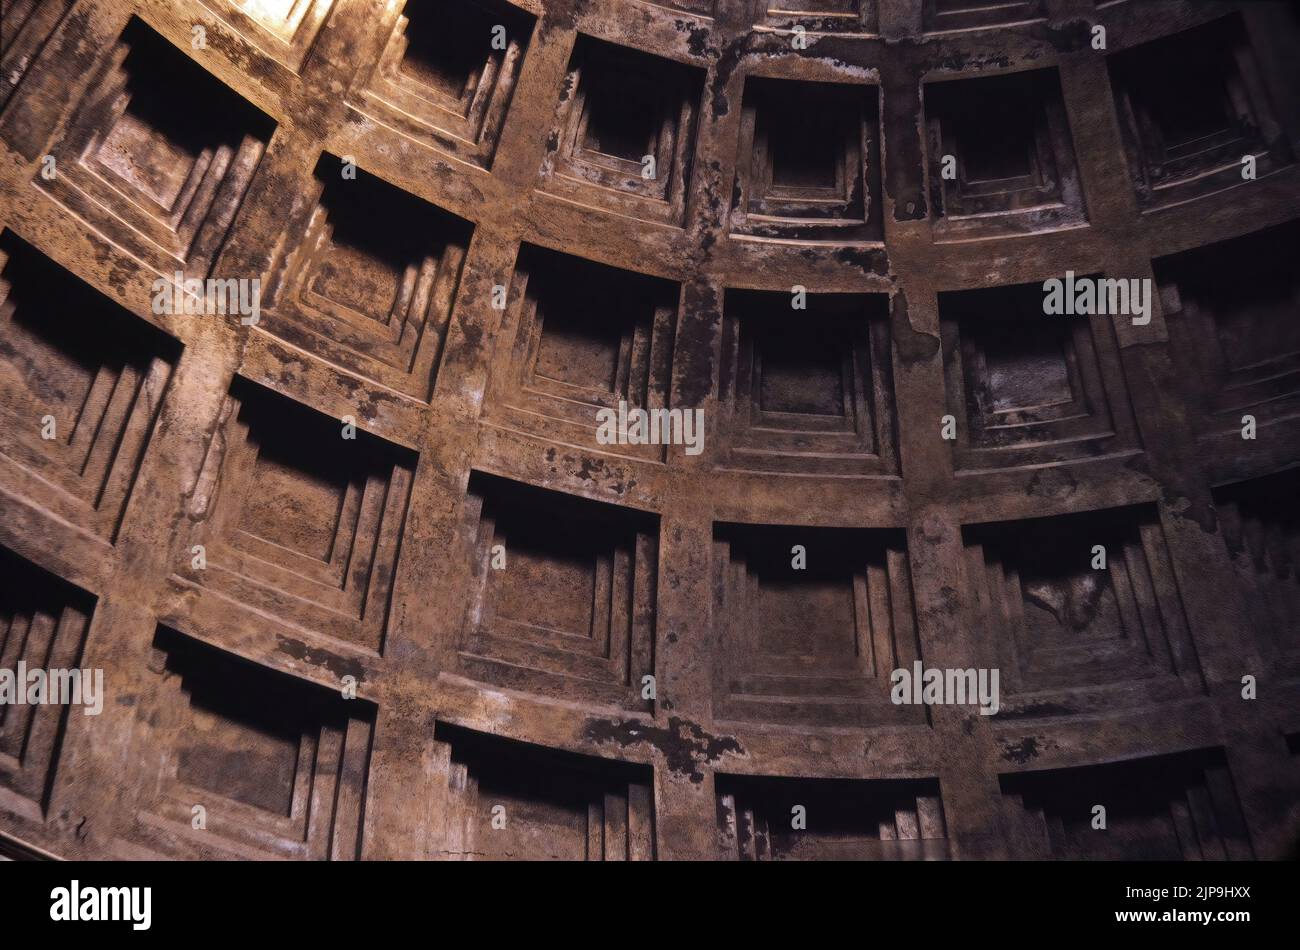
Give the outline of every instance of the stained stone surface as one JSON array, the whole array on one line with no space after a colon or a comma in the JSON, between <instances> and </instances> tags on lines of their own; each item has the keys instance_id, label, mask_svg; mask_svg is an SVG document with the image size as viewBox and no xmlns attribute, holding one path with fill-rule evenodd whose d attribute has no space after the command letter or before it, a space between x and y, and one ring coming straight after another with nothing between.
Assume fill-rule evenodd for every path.
<instances>
[{"instance_id":1,"label":"stained stone surface","mask_svg":"<svg viewBox=\"0 0 1300 950\"><path fill-rule=\"evenodd\" d=\"M306 0L4 0L0 44L0 667L103 671L103 709L0 704L0 857L357 859L1276 858L1295 856L1300 825L1300 26L1294 4L1168 0ZM1045 316L1043 282L1073 275L1149 282L1149 320L1122 313ZM891 674L915 669L998 671L999 709L892 701ZM701 412L703 446L601 439L602 412Z\"/></svg>"}]
</instances>

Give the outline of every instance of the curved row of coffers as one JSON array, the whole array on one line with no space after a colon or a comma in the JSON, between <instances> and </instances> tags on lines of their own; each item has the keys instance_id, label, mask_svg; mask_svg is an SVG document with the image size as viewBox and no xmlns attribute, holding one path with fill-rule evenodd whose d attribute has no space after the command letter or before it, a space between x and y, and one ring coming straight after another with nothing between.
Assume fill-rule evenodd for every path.
<instances>
[{"instance_id":1,"label":"curved row of coffers","mask_svg":"<svg viewBox=\"0 0 1300 950\"><path fill-rule=\"evenodd\" d=\"M1233 4L1167 4L1169 24L1116 2L1055 32L1031 19L1022 29L995 34L1002 57L978 56L988 34L920 44L903 60L889 42L837 40L837 33L814 33L805 51L781 32L724 31L645 11L651 45L667 29L693 38L671 58L616 42L618 4L575 14L578 30L557 11L541 17L500 0L388 9L377 23L346 10L331 18L332 0L292 5L276 33L274 8L197 0L144 14L173 43L204 30L195 58L227 78L260 109L294 125L329 116L339 126L316 138L374 160L384 174L424 195L430 177L454 209L472 209L526 179L558 214L603 211L600 228L623 239L644 228L656 254L694 251L700 234L672 236L671 229L719 231L734 241L867 248L883 243L889 202L897 221L927 220L932 241L945 243L1054 232L1086 225L1092 213L1114 228L1111 191L1129 190L1141 212L1168 209L1241 183L1244 160L1258 182L1294 163L1294 78L1264 31L1295 31L1284 11L1238 11ZM127 87L136 111L186 107L164 88L175 67L141 23L112 40L119 53L105 63L98 99ZM19 8L0 103L11 94L70 4L64 0L34 12ZM270 135L252 115L208 132L209 143L255 148ZM1108 45L1096 51L1073 34L1111 17ZM890 274L884 256L865 254L852 264L881 278ZM104 122L103 105L89 101L77 126ZM1083 122L1089 154L1083 164L1071 125ZM9 122L24 133L35 118L20 106ZM198 270L212 262L188 246L181 258ZM503 170L492 167L503 138L508 143ZM292 37L299 58L284 59L285 37ZM52 79L40 68L29 86ZM66 144L85 145L94 128ZM330 99L300 114L321 93ZM632 247L612 256L639 259ZM330 57L359 57L346 67Z\"/></svg>"},{"instance_id":2,"label":"curved row of coffers","mask_svg":"<svg viewBox=\"0 0 1300 950\"><path fill-rule=\"evenodd\" d=\"M676 785L704 786L716 807L717 855L866 857L1016 854L1197 856L1279 854L1294 823L1296 724L1272 706L1265 716L1236 712L1242 672L1295 688L1298 492L1295 462L1295 277L1284 264L1295 226L1250 227L1252 205L1222 231L1241 236L1140 261L1158 284L1170 341L1154 358L1130 356L1129 329L1107 318L1048 324L1035 282L930 293L937 347L915 353L918 301L928 296L904 275L900 294L843 293L835 280L809 280L808 306L792 331L789 293L694 280L674 283L564 254L558 236L519 248L363 170L344 178L341 156L317 149L307 174L278 180L272 122L132 20L108 59L112 79L66 114L52 180L26 174L46 196L14 210L5 233L7 658L106 655L92 640L96 599L146 608L99 624L100 636L137 641L156 683L121 671L146 700L133 747L144 777L112 809L81 788L109 727L21 711L4 730L6 828L54 851L350 857L420 848L392 842L400 811L386 783L395 773L377 736L401 666L439 671L428 853L448 856L672 857L683 818L716 821ZM742 127L751 156L748 202L730 234L837 244L832 216L782 232L767 219L834 206L815 159L836 142L834 166L870 169L874 110L851 94L846 114L864 110L860 137L833 118L824 127L785 129L799 92L763 76ZM1042 188L1064 184L1060 87L1039 70L999 84L1019 108L1001 117L995 145L1016 141L1019 116L1035 181L1006 175L1011 149L956 145L964 190L931 194L939 216L1000 219L1015 230L1080 223L1024 205L1070 205ZM572 152L548 151L545 188L672 224L673 177L647 198L643 178L601 149L602 136L625 147L636 137L613 118L604 130L586 75L651 74L640 96L681 95L655 64L580 39L563 139ZM143 324L145 282L113 271L60 233L56 216L87 222L145 273L238 273L248 261L266 278L266 306L232 380L194 383L184 364L221 366L221 351L180 317ZM961 751L950 712L889 703L891 669L950 658L1003 672L1003 716L982 744ZM604 451L594 442L595 410L618 404L706 406L706 453L697 465L678 448ZM440 416L461 408L447 391L475 387L473 322L456 320L511 274L489 364L476 441L456 474ZM1193 127L1210 148L1183 153L1171 179L1137 176L1137 193L1210 201L1236 168L1202 174L1238 151L1288 163L1294 142L1274 133L1266 149ZM1240 94L1253 67L1240 20L1173 37L1170 61L1233 62L1221 74ZM178 483L186 494L180 529L163 537L166 554L139 571L119 553L154 537L139 526L143 511L176 521L175 502L135 503ZM1245 768L1210 708L1240 729L1275 731L1273 757ZM385 53L392 85L371 102L394 101L412 75L431 88L456 84L429 62L407 68ZM971 95L950 82L925 92L925 114L969 119ZM169 473L167 422L195 413L207 422L181 440L193 468ZM428 578L455 608L422 629L407 617ZM837 177L881 224L882 191L867 171ZM92 848L68 835L79 806L113 812ZM993 782L975 793L937 777L989 757ZM420 525L445 499L422 457L449 471L455 514ZM1136 129L1187 121L1137 94ZM11 149L35 90L21 90L0 121ZM679 200L687 137L663 135L661 164L676 170ZM717 348L716 375L693 381L700 346ZM333 449L347 408L362 418L358 438ZM1115 834L1089 828L1092 804L1112 807ZM421 550L432 538L459 554L434 568ZM1259 417L1259 448L1239 438L1243 411ZM32 420L51 414L65 439L41 439ZM1269 136L1269 112L1231 129ZM361 699L336 700L339 679L352 675ZM195 834L193 806L206 808L214 835ZM939 415L959 420L954 444L939 438ZM809 815L808 831L786 828L799 804ZM1005 208L988 182L1014 180ZM138 580L139 596L118 593L108 581ZM1159 384L1182 380L1172 409ZM647 670L666 695L644 699Z\"/></svg>"}]
</instances>

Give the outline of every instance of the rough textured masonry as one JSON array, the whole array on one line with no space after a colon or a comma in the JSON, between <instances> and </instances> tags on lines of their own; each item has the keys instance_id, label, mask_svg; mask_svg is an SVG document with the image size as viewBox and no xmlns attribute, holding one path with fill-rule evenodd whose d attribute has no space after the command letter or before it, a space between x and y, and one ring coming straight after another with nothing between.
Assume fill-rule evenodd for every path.
<instances>
[{"instance_id":1,"label":"rough textured masonry","mask_svg":"<svg viewBox=\"0 0 1300 950\"><path fill-rule=\"evenodd\" d=\"M4 0L0 68L0 669L103 671L103 705L0 704L0 853L6 856L349 859L1278 858L1295 854L1300 814L1300 24L1295 4L1058 0ZM962 702L894 702L895 669L997 671L997 713ZM1123 279L1129 300L1102 291L1093 308L1046 314L1044 282ZM671 409L672 438L602 437L602 416Z\"/></svg>"}]
</instances>

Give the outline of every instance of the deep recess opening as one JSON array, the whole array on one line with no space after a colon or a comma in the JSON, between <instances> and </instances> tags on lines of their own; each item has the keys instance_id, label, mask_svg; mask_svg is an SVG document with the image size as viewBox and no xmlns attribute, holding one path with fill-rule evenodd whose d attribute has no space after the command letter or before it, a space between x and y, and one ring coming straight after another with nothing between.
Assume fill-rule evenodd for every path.
<instances>
[{"instance_id":1,"label":"deep recess opening","mask_svg":"<svg viewBox=\"0 0 1300 950\"><path fill-rule=\"evenodd\" d=\"M1293 222L1236 239L1187 251L1156 262L1157 279L1161 285L1175 284L1185 306L1193 301L1212 316L1226 372L1253 371L1259 374L1281 372L1283 363L1291 373L1300 354L1300 320L1295 318L1300 306L1300 276L1294 267L1295 249L1300 241L1300 222ZM1222 280L1222 274L1234 274L1232 281Z\"/></svg>"},{"instance_id":2,"label":"deep recess opening","mask_svg":"<svg viewBox=\"0 0 1300 950\"><path fill-rule=\"evenodd\" d=\"M618 77L606 75L602 72L599 77L588 82L586 89L587 126L583 147L634 162L641 162L645 155L655 153L662 104L653 101L636 82L619 82Z\"/></svg>"},{"instance_id":3,"label":"deep recess opening","mask_svg":"<svg viewBox=\"0 0 1300 950\"><path fill-rule=\"evenodd\" d=\"M1167 148L1189 145L1224 131L1224 120L1230 108L1226 88L1221 76L1197 71L1180 75L1163 72L1150 73L1151 81L1144 91L1144 97L1152 119L1159 130Z\"/></svg>"},{"instance_id":4,"label":"deep recess opening","mask_svg":"<svg viewBox=\"0 0 1300 950\"><path fill-rule=\"evenodd\" d=\"M400 70L454 99L460 99L471 83L476 82L485 63L500 56L502 51L492 49L493 27L502 22L500 15L494 15L472 0L456 0L450 3L437 0L412 1L403 12L408 21L405 33L407 46ZM518 24L505 23L508 35L512 35Z\"/></svg>"},{"instance_id":5,"label":"deep recess opening","mask_svg":"<svg viewBox=\"0 0 1300 950\"><path fill-rule=\"evenodd\" d=\"M529 248L525 256L528 274L528 295L534 300L541 325L534 370L538 376L585 388L614 393L619 383L620 369L630 365L630 354L625 351L625 342L635 334L638 327L651 325L656 307L672 302L674 289L662 282L646 276L538 248Z\"/></svg>"},{"instance_id":6,"label":"deep recess opening","mask_svg":"<svg viewBox=\"0 0 1300 950\"><path fill-rule=\"evenodd\" d=\"M614 45L582 35L576 44L570 68L577 71L585 126L580 143L580 147L639 164L646 155L658 155L666 129L676 130L666 134L680 138L690 138L690 126L682 121L683 111L694 109L694 100L699 94L702 77L700 70L640 51Z\"/></svg>"},{"instance_id":7,"label":"deep recess opening","mask_svg":"<svg viewBox=\"0 0 1300 950\"><path fill-rule=\"evenodd\" d=\"M841 168L845 160L845 143L853 125L860 118L854 97L867 94L866 90L826 83L795 82L759 79L750 80L753 95L757 97L756 142L764 142L769 154L772 185L791 189L834 190L840 186ZM820 108L809 108L810 101L820 102Z\"/></svg>"},{"instance_id":8,"label":"deep recess opening","mask_svg":"<svg viewBox=\"0 0 1300 950\"><path fill-rule=\"evenodd\" d=\"M1070 403L1078 395L1069 368L1070 343L1075 322L1087 317L1044 317L1042 313L1042 291L1037 285L1017 285L944 294L945 312L956 321L962 345L962 357L972 399L983 411L1008 412Z\"/></svg>"},{"instance_id":9,"label":"deep recess opening","mask_svg":"<svg viewBox=\"0 0 1300 950\"><path fill-rule=\"evenodd\" d=\"M1293 468L1278 473L1234 483L1214 489L1213 498L1217 507L1235 506L1242 513L1262 523L1282 527L1287 534L1300 533L1300 468ZM1271 553L1280 560L1290 560L1295 578L1300 582L1300 552L1290 556L1283 546L1278 546Z\"/></svg>"},{"instance_id":10,"label":"deep recess opening","mask_svg":"<svg viewBox=\"0 0 1300 950\"><path fill-rule=\"evenodd\" d=\"M1034 147L1034 133L1032 120L1021 107L1002 104L988 109L980 116L984 127L978 131L969 125L964 128L960 141L961 152L968 180L976 182L1000 180L1028 176L1032 171L1032 151Z\"/></svg>"},{"instance_id":11,"label":"deep recess opening","mask_svg":"<svg viewBox=\"0 0 1300 950\"><path fill-rule=\"evenodd\" d=\"M572 635L591 637L598 621L597 572L600 561L610 559L617 550L631 551L637 530L649 530L651 521L592 501L575 498L475 472L470 488L484 499L483 514L494 523L494 539L508 550L507 567L489 572L489 584L497 616Z\"/></svg>"},{"instance_id":12,"label":"deep recess opening","mask_svg":"<svg viewBox=\"0 0 1300 950\"><path fill-rule=\"evenodd\" d=\"M478 781L481 795L490 799L494 793L506 792L540 801L547 801L585 813L592 795L625 791L628 784L649 784L653 776L648 767L633 763L589 756L479 732L440 721L435 726L435 740L451 744L453 761L467 765Z\"/></svg>"},{"instance_id":13,"label":"deep recess opening","mask_svg":"<svg viewBox=\"0 0 1300 950\"><path fill-rule=\"evenodd\" d=\"M879 780L821 779L718 774L716 780L719 830L728 835L734 829L742 860L815 858L912 857L906 850L911 845L919 855L919 839L940 839L946 836L937 780ZM807 827L795 830L791 818L801 812Z\"/></svg>"},{"instance_id":14,"label":"deep recess opening","mask_svg":"<svg viewBox=\"0 0 1300 950\"><path fill-rule=\"evenodd\" d=\"M180 357L181 344L172 337L105 298L31 246L6 229L0 236L0 252L7 256L0 277L10 282L7 297L0 306L30 340L30 345L57 354L90 375L105 365L118 369L127 366L146 367L155 354L173 363ZM46 355L38 366L34 354L10 340L0 346L0 359L10 361L27 376L28 385L59 370L59 363ZM70 378L50 380L65 395L78 392L78 384Z\"/></svg>"},{"instance_id":15,"label":"deep recess opening","mask_svg":"<svg viewBox=\"0 0 1300 950\"><path fill-rule=\"evenodd\" d=\"M121 37L130 50L123 64L130 100L126 111L147 127L166 134L170 140L193 156L207 146L217 143L237 145L246 133L268 142L275 126L272 120L138 20L132 20Z\"/></svg>"},{"instance_id":16,"label":"deep recess opening","mask_svg":"<svg viewBox=\"0 0 1300 950\"><path fill-rule=\"evenodd\" d=\"M792 332L786 328L767 325L759 340L761 365L760 408L769 411L839 416L845 415L845 402L843 364L850 341L823 336Z\"/></svg>"},{"instance_id":17,"label":"deep recess opening","mask_svg":"<svg viewBox=\"0 0 1300 950\"><path fill-rule=\"evenodd\" d=\"M1024 621L1041 634L1059 629L1079 636L1095 626L1124 634L1114 606L1107 574L1093 567L1093 544L1102 544L1110 550L1118 550L1133 536L1134 509L1115 509L1082 516L1075 514L967 526L963 533L966 543L980 545L998 562L1015 567L1025 607Z\"/></svg>"},{"instance_id":18,"label":"deep recess opening","mask_svg":"<svg viewBox=\"0 0 1300 950\"><path fill-rule=\"evenodd\" d=\"M996 411L1006 411L1018 408L1066 402L1074 397L1066 367L1065 344L1067 334L1058 326L1039 321L999 321L992 325L978 328L975 336L985 360L987 371L986 381L992 396L992 408Z\"/></svg>"},{"instance_id":19,"label":"deep recess opening","mask_svg":"<svg viewBox=\"0 0 1300 950\"><path fill-rule=\"evenodd\" d=\"M184 739L176 754L177 775L184 781L277 814L290 815L298 762L298 748L304 737L317 735L323 726L345 730L350 718L372 719L373 707L364 700L346 700L332 692L218 649L166 627L158 627L153 647L166 655L166 672L180 677L189 701L190 715L198 720L183 732Z\"/></svg>"},{"instance_id":20,"label":"deep recess opening","mask_svg":"<svg viewBox=\"0 0 1300 950\"><path fill-rule=\"evenodd\" d=\"M826 114L812 110L804 110L797 112L786 112L775 116L770 131L769 146L772 152L772 175L774 184L787 187L832 189L837 185L837 168L840 158L840 129Z\"/></svg>"},{"instance_id":21,"label":"deep recess opening","mask_svg":"<svg viewBox=\"0 0 1300 950\"><path fill-rule=\"evenodd\" d=\"M969 80L947 81L935 84L927 89L927 107L939 120L944 130L943 148L955 148L960 157L966 180L970 182L992 182L1028 176L1034 172L1033 154L1036 148L1036 127L1042 115L1044 77L1035 72Z\"/></svg>"},{"instance_id":22,"label":"deep recess opening","mask_svg":"<svg viewBox=\"0 0 1300 950\"><path fill-rule=\"evenodd\" d=\"M1182 860L1188 851L1201 852L1205 858L1219 858L1250 851L1249 840L1221 748L1192 751L1122 762L1004 775L999 778L1004 794L1022 796L1024 808L1042 814L1053 857L1075 859ZM1099 834L1093 824L1096 803L1105 803L1107 833ZM1180 817L1190 809L1197 819L1180 825Z\"/></svg>"},{"instance_id":23,"label":"deep recess opening","mask_svg":"<svg viewBox=\"0 0 1300 950\"><path fill-rule=\"evenodd\" d=\"M385 317L392 311L408 268L418 268L426 256L443 251L449 242L466 247L472 233L472 225L358 167L355 180L341 180L338 171L340 160L330 155L323 155L314 174L324 185L321 202L326 212L334 252L323 257L312 288L330 298L345 302L360 312Z\"/></svg>"},{"instance_id":24,"label":"deep recess opening","mask_svg":"<svg viewBox=\"0 0 1300 950\"><path fill-rule=\"evenodd\" d=\"M1234 16L1150 43L1117 57L1116 63L1122 82L1155 127L1166 150L1196 151L1196 145L1211 137L1236 130L1238 116L1229 94L1228 83L1238 70L1233 53L1234 46L1242 41L1240 22Z\"/></svg>"},{"instance_id":25,"label":"deep recess opening","mask_svg":"<svg viewBox=\"0 0 1300 950\"><path fill-rule=\"evenodd\" d=\"M861 301L842 295L816 295L809 300L808 319L792 323L788 295L747 292L737 292L729 295L751 329L759 378L759 407L766 411L817 415L844 416L846 412L846 385L852 385L852 377L846 378L846 362L851 360L855 343L852 321L865 318Z\"/></svg>"},{"instance_id":26,"label":"deep recess opening","mask_svg":"<svg viewBox=\"0 0 1300 950\"><path fill-rule=\"evenodd\" d=\"M358 428L353 439L341 441L339 421L240 377L232 384L231 393L240 402L239 417L248 427L248 438L257 448L258 491L241 498L239 526L249 533L300 554L328 563L348 485L364 487L369 478L389 479L395 465L414 470L414 453Z\"/></svg>"}]
</instances>

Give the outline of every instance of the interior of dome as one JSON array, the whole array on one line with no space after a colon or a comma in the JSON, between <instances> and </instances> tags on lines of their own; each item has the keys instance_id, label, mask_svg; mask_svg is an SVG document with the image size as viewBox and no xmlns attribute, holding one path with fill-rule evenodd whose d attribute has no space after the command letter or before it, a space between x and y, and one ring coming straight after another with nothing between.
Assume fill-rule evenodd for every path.
<instances>
[{"instance_id":1,"label":"interior of dome","mask_svg":"<svg viewBox=\"0 0 1300 950\"><path fill-rule=\"evenodd\" d=\"M1242 860L1296 857L1300 828L1300 17L1294 3L1211 0L391 0L17 0L5 3L0 103L0 668L103 671L103 707L0 702L0 857L360 860ZM1120 308L1048 313L1046 282L1124 281ZM173 306L176 280L200 282L203 313Z\"/></svg>"}]
</instances>

